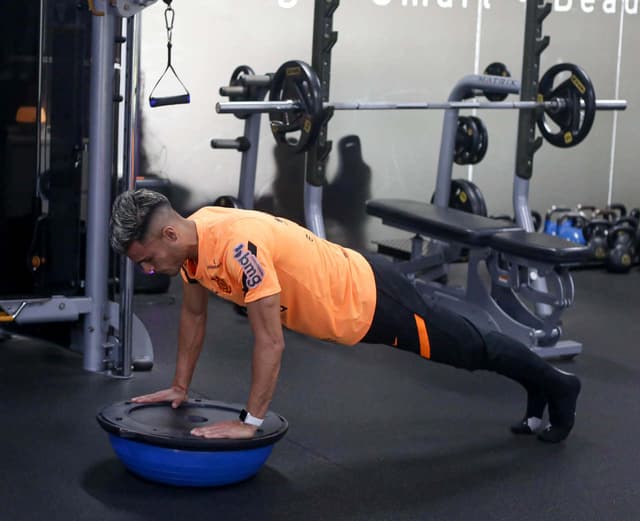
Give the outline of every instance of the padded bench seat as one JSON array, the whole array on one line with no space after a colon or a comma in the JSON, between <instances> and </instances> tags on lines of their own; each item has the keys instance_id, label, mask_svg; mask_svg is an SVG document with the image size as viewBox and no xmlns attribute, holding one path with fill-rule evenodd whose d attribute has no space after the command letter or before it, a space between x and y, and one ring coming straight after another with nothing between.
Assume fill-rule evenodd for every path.
<instances>
[{"instance_id":1,"label":"padded bench seat","mask_svg":"<svg viewBox=\"0 0 640 521\"><path fill-rule=\"evenodd\" d=\"M450 208L441 208L428 203L401 199L379 199L367 201L366 205L368 214L381 218L385 224L419 234L444 240L459 242L469 246L490 247L497 251L536 261L563 266L582 264L592 259L592 254L590 249L557 237L534 232L527 232L516 225Z\"/></svg>"},{"instance_id":2,"label":"padded bench seat","mask_svg":"<svg viewBox=\"0 0 640 521\"><path fill-rule=\"evenodd\" d=\"M442 208L424 202L400 199L377 199L366 202L367 214L382 218L383 223L391 226L438 239L449 240L480 247L487 246L491 237L497 233L516 231L523 231L517 225L449 208Z\"/></svg>"},{"instance_id":3,"label":"padded bench seat","mask_svg":"<svg viewBox=\"0 0 640 521\"><path fill-rule=\"evenodd\" d=\"M592 251L588 248L555 236L539 233L527 232L523 230L502 232L496 234L491 237L488 244L491 248L504 253L516 255L530 260L534 260L552 264L566 266L580 264L590 261L593 257Z\"/></svg>"}]
</instances>

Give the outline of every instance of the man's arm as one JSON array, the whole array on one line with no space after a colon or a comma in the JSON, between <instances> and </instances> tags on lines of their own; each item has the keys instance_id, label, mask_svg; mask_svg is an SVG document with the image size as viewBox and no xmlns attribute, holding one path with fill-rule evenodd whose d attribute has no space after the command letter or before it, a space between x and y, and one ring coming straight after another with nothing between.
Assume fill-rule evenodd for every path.
<instances>
[{"instance_id":1,"label":"man's arm","mask_svg":"<svg viewBox=\"0 0 640 521\"><path fill-rule=\"evenodd\" d=\"M249 318L254 338L254 347L252 361L252 383L246 410L255 417L262 418L266 415L276 387L283 353L285 345L280 316L280 296L278 294L251 303L247 306Z\"/></svg>"},{"instance_id":2,"label":"man's arm","mask_svg":"<svg viewBox=\"0 0 640 521\"><path fill-rule=\"evenodd\" d=\"M258 418L264 418L267 412L276 387L283 353L285 345L280 316L280 296L277 294L248 304L247 307L249 319L254 337L254 347L252 361L252 382L247 407L248 412ZM255 434L256 427L242 423L238 421L223 422L191 430L192 434L212 438L249 438Z\"/></svg>"},{"instance_id":3,"label":"man's arm","mask_svg":"<svg viewBox=\"0 0 640 521\"><path fill-rule=\"evenodd\" d=\"M183 298L180 319L176 369L172 386L181 389L186 393L189 387L203 345L206 328L208 300L209 293L202 285L185 283L183 290Z\"/></svg>"},{"instance_id":4,"label":"man's arm","mask_svg":"<svg viewBox=\"0 0 640 521\"><path fill-rule=\"evenodd\" d=\"M169 401L175 409L186 399L188 390L203 344L206 327L208 296L208 291L198 284L189 284L185 283L183 289L183 298L180 319L176 370L171 388L162 390L151 394L136 397L131 400L138 403Z\"/></svg>"}]
</instances>

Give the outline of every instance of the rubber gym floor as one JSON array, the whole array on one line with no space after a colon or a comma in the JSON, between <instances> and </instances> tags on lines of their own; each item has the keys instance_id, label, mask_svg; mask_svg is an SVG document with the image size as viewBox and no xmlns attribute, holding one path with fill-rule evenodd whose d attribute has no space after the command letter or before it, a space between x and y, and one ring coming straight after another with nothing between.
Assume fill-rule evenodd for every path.
<instances>
[{"instance_id":1,"label":"rubber gym floor","mask_svg":"<svg viewBox=\"0 0 640 521\"><path fill-rule=\"evenodd\" d=\"M174 488L145 481L127 472L110 448L108 438L94 419L102 406L169 385L173 369L180 297L178 280L167 295L136 295L136 311L149 330L155 346L155 369L123 381L83 371L81 356L57 345L17 336L0 343L1 441L0 521L65 520L109 521L170 520L303 520L584 521L588 520L631 521L640 519L639 451L640 419L640 322L639 317L640 269L619 277L595 270L574 272L578 299L565 318L566 337L584 341L584 352L573 361L557 362L558 366L577 373L584 381L575 429L567 442L549 447L530 437L512 437L507 426L522 414L525 393L514 383L490 373L470 373L422 361L419 357L383 346L360 345L353 348L326 344L286 332L287 348L273 409L289 419L291 429L255 478L239 484L215 489ZM207 340L192 387L192 395L242 404L247 396L250 371L251 337L247 321L224 302L211 297Z\"/></svg>"}]
</instances>

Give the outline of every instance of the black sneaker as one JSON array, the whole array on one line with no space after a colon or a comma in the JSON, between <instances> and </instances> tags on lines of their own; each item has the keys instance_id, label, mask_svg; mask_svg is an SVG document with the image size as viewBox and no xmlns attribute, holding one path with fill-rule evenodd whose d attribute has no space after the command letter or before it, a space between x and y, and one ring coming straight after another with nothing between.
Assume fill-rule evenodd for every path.
<instances>
[{"instance_id":1,"label":"black sneaker","mask_svg":"<svg viewBox=\"0 0 640 521\"><path fill-rule=\"evenodd\" d=\"M533 416L524 418L519 422L511 425L510 429L513 434L518 435L531 435L539 432L542 426L542 419Z\"/></svg>"},{"instance_id":2,"label":"black sneaker","mask_svg":"<svg viewBox=\"0 0 640 521\"><path fill-rule=\"evenodd\" d=\"M574 425L577 399L581 389L581 384L579 379L574 375L567 373L563 373L564 385L564 391L549 395L549 419L550 423L543 431L538 434L538 439L544 442L551 443L557 443L565 440L568 436Z\"/></svg>"},{"instance_id":3,"label":"black sneaker","mask_svg":"<svg viewBox=\"0 0 640 521\"><path fill-rule=\"evenodd\" d=\"M510 429L513 434L520 435L529 435L534 434L539 431L543 427L542 418L545 409L547 405L547 397L541 392L528 391L527 396L527 409L523 419L519 422L512 425Z\"/></svg>"}]
</instances>

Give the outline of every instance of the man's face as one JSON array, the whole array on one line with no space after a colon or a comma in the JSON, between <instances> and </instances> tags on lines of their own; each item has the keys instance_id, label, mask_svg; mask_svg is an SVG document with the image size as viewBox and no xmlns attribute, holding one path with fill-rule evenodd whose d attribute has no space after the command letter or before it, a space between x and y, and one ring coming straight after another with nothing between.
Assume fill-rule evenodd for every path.
<instances>
[{"instance_id":1,"label":"man's face","mask_svg":"<svg viewBox=\"0 0 640 521\"><path fill-rule=\"evenodd\" d=\"M176 241L164 235L149 238L143 242L135 241L131 244L127 252L128 257L135 263L139 265L145 273L150 275L160 273L171 276L175 276L179 273L184 261L184 256L180 254L180 250Z\"/></svg>"}]
</instances>

